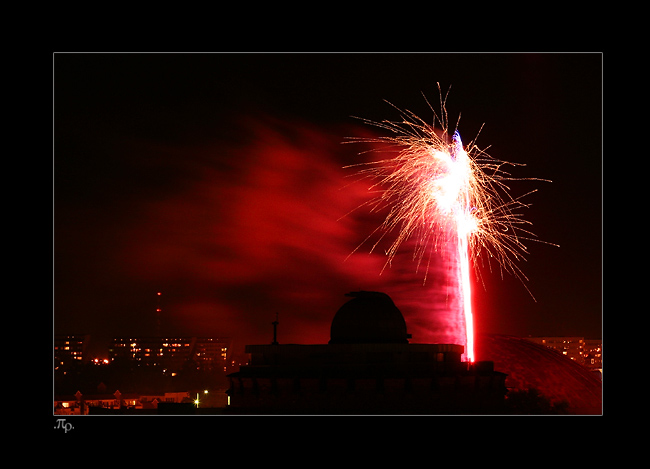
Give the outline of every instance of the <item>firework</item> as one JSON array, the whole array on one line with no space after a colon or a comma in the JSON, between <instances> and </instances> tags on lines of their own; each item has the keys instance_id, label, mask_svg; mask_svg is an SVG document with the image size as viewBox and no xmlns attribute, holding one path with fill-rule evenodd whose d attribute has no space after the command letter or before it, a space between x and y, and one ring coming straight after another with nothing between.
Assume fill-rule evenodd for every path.
<instances>
[{"instance_id":1,"label":"firework","mask_svg":"<svg viewBox=\"0 0 650 469\"><path fill-rule=\"evenodd\" d=\"M517 264L528 253L524 241L534 239L534 235L522 226L531 224L515 211L528 206L520 200L533 191L516 198L511 197L506 182L515 179L503 168L520 165L495 159L475 145L476 137L465 148L457 128L449 135L445 96L440 93L440 116L429 106L433 113L433 122L429 124L409 111L403 111L390 103L400 114L402 120L377 122L361 119L366 123L391 132L389 136L350 139L351 142L383 143L378 150L396 153L393 157L350 166L359 168L357 176L373 181L369 189L376 196L361 206L368 206L371 212L387 212L385 219L358 248L378 234L378 239L372 244L371 253L388 235L395 235L386 252L387 259L384 268L388 267L402 244L408 240L415 240L414 260L418 263L416 269L424 268L425 283L432 254L450 245L455 247L457 282L464 316L466 339L466 356L469 361L474 360L470 267L486 260L489 267L496 261L502 274L505 270L523 281L527 279Z\"/></svg>"}]
</instances>

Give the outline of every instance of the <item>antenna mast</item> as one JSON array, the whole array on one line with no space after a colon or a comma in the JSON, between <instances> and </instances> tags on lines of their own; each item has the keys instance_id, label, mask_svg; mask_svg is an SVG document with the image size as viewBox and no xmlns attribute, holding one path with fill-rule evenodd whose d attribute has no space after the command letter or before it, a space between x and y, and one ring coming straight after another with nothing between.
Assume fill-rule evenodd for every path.
<instances>
[{"instance_id":1,"label":"antenna mast","mask_svg":"<svg viewBox=\"0 0 650 469\"><path fill-rule=\"evenodd\" d=\"M277 338L277 327L279 323L278 318L278 314L276 311L276 319L273 323L272 321L273 329L273 340L272 345L278 345Z\"/></svg>"},{"instance_id":2,"label":"antenna mast","mask_svg":"<svg viewBox=\"0 0 650 469\"><path fill-rule=\"evenodd\" d=\"M161 311L162 313L161 304L161 292L157 292L157 297L156 318L156 329L155 331L156 337L161 337Z\"/></svg>"}]
</instances>

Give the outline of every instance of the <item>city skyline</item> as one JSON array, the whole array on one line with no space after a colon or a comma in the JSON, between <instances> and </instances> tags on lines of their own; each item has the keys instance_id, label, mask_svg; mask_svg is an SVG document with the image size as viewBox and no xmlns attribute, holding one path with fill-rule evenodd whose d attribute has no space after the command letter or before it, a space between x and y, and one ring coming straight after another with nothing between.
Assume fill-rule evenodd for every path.
<instances>
[{"instance_id":1,"label":"city skyline","mask_svg":"<svg viewBox=\"0 0 650 469\"><path fill-rule=\"evenodd\" d=\"M398 118L385 99L430 121L432 115L421 93L437 108L437 81L445 91L451 85L447 106L452 123L462 114L458 129L468 142L483 128L476 143L497 158L527 165L513 169L516 176L549 179L554 182L514 181L512 187L517 196L538 188L527 200L532 205L525 213L539 239L561 245L557 248L529 242L530 255L521 265L536 302L516 278L481 266L474 299L477 332L518 335L602 337L602 55L598 54L54 54L54 148L53 169L54 301L53 322L55 334L85 333L104 340L123 335L153 335L159 319L163 334L182 336L229 336L241 345L272 341L272 322L279 312L279 343L325 343L331 319L344 300L344 292L357 289L385 291L395 299L417 343L431 341L430 315L425 302L440 285L422 285L407 248L387 271L379 275L386 257L363 248L345 260L382 219L354 209L368 199L367 188L342 167L359 162L362 146L340 144L348 137L358 137L372 131L350 115L377 120Z\"/></svg>"}]
</instances>

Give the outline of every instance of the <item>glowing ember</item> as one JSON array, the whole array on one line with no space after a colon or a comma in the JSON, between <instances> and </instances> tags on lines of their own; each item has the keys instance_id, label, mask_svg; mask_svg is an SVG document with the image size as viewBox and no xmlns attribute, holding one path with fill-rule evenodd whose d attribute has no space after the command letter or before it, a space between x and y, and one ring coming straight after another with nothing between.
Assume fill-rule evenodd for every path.
<instances>
[{"instance_id":1,"label":"glowing ember","mask_svg":"<svg viewBox=\"0 0 650 469\"><path fill-rule=\"evenodd\" d=\"M384 269L389 266L402 243L410 239L417 241L414 255L418 270L426 258L425 282L432 253L442 251L448 246L455 246L458 294L463 311L467 361L474 361L474 339L469 259L475 262L479 259L496 259L501 269L527 280L515 262L521 260L527 251L522 234L533 235L519 226L530 223L520 218L521 214L513 213L514 208L527 207L519 200L530 193L512 199L504 182L513 179L502 167L516 164L494 159L474 145L474 140L464 147L457 129L449 139L445 102L441 95L441 117L434 112L434 122L430 125L409 111L398 110L403 118L400 122L363 120L367 123L390 131L394 136L371 138L354 138L353 142L388 143L389 147L382 150L398 151L394 158L351 166L366 166L358 172L359 177L373 179L370 190L379 195L366 203L373 212L388 210L385 220L364 242L381 233L372 246L371 253L389 233L397 232L395 238L386 252L387 258ZM441 130L434 130L436 119L440 122Z\"/></svg>"}]
</instances>

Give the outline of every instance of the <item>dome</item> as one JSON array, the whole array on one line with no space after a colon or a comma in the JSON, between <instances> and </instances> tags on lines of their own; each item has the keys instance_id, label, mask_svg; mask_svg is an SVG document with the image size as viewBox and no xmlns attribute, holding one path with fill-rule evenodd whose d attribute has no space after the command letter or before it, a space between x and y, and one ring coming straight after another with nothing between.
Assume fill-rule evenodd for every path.
<instances>
[{"instance_id":1,"label":"dome","mask_svg":"<svg viewBox=\"0 0 650 469\"><path fill-rule=\"evenodd\" d=\"M353 299L344 304L337 312L332 322L330 344L371 343L407 343L410 336L406 330L406 324L402 314L387 294L379 292L360 291L345 294Z\"/></svg>"},{"instance_id":2,"label":"dome","mask_svg":"<svg viewBox=\"0 0 650 469\"><path fill-rule=\"evenodd\" d=\"M486 334L477 337L476 346L476 355L478 360L494 361L494 369L507 374L506 387L517 390L536 389L552 402L567 402L569 413L580 414L602 414L602 382L585 367L575 362L556 351L524 339L511 336Z\"/></svg>"}]
</instances>

